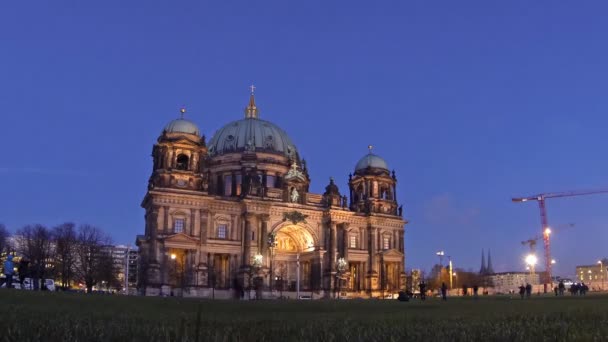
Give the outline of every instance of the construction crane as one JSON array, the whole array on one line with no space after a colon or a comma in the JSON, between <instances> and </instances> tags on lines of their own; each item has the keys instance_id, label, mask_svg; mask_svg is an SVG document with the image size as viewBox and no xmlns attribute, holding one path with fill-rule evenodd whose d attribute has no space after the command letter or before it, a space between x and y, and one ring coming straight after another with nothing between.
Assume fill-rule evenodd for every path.
<instances>
[{"instance_id":1,"label":"construction crane","mask_svg":"<svg viewBox=\"0 0 608 342\"><path fill-rule=\"evenodd\" d=\"M549 198L569 197L595 194L608 193L608 188L594 190L580 191L557 192L553 193L544 193L528 197L512 198L512 202L517 202L538 201L540 212L542 234L544 243L545 265L545 274L546 278L544 282L546 284L552 283L551 262L550 243L549 239L551 232L548 222L545 200Z\"/></svg>"},{"instance_id":2,"label":"construction crane","mask_svg":"<svg viewBox=\"0 0 608 342\"><path fill-rule=\"evenodd\" d=\"M530 255L535 255L536 253L536 249L537 241L541 239L542 237L541 235L537 235L537 236L521 242L522 245L528 245L530 249ZM564 228L569 228L574 227L574 223L569 223L571 224L556 226L553 230L559 229L557 230L561 231L563 227ZM529 265L531 270L531 273L534 273L534 268L533 270L534 265ZM553 260L551 260L551 265L553 262Z\"/></svg>"}]
</instances>

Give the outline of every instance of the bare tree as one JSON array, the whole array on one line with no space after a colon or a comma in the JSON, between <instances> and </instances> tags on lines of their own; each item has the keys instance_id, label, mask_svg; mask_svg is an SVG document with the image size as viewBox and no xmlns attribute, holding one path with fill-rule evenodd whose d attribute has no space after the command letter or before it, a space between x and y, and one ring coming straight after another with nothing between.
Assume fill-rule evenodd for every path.
<instances>
[{"instance_id":1,"label":"bare tree","mask_svg":"<svg viewBox=\"0 0 608 342\"><path fill-rule=\"evenodd\" d=\"M45 226L37 224L38 225L28 225L16 231L16 237L17 251L24 257L30 260L30 274L34 281L34 289L39 290L39 279L43 279L52 269L52 258L53 250L51 241L52 235L50 230Z\"/></svg>"},{"instance_id":2,"label":"bare tree","mask_svg":"<svg viewBox=\"0 0 608 342\"><path fill-rule=\"evenodd\" d=\"M69 287L71 281L74 277L77 255L77 245L78 241L74 223L65 223L58 226L54 227L52 232L55 245L55 253L56 271L61 280L61 286L65 288Z\"/></svg>"},{"instance_id":3,"label":"bare tree","mask_svg":"<svg viewBox=\"0 0 608 342\"><path fill-rule=\"evenodd\" d=\"M9 242L8 239L10 235L8 231L4 225L0 223L0 255L6 252L7 254L9 251L9 245L8 247Z\"/></svg>"},{"instance_id":4,"label":"bare tree","mask_svg":"<svg viewBox=\"0 0 608 342\"><path fill-rule=\"evenodd\" d=\"M81 225L78 231L77 238L75 274L78 280L85 284L88 293L92 293L92 288L98 283L103 280L107 261L108 249L103 247L110 244L110 239L97 227L89 225Z\"/></svg>"}]
</instances>

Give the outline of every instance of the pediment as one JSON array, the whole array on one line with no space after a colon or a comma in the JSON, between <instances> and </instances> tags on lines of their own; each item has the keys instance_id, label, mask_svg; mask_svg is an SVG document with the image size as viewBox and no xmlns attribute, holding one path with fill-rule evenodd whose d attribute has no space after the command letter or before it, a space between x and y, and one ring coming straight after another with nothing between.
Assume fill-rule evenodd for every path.
<instances>
[{"instance_id":1,"label":"pediment","mask_svg":"<svg viewBox=\"0 0 608 342\"><path fill-rule=\"evenodd\" d=\"M390 250L383 251L382 254L385 258L401 258L403 257L403 253L400 252L395 249L388 249Z\"/></svg>"},{"instance_id":2,"label":"pediment","mask_svg":"<svg viewBox=\"0 0 608 342\"><path fill-rule=\"evenodd\" d=\"M199 243L199 240L183 233L177 233L172 235L168 236L163 239L165 245L169 246L173 246L177 247L182 246L190 246L195 245Z\"/></svg>"}]
</instances>

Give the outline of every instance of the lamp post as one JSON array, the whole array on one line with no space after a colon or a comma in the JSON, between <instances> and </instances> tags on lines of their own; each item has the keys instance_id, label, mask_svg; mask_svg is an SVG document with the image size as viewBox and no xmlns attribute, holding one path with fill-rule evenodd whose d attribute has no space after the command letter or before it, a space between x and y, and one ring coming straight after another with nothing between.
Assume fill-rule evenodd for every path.
<instances>
[{"instance_id":1,"label":"lamp post","mask_svg":"<svg viewBox=\"0 0 608 342\"><path fill-rule=\"evenodd\" d=\"M274 270L273 267L274 254L275 248L277 246L276 235L275 233L269 233L268 236L267 240L270 251L270 273L269 284L271 295L273 291Z\"/></svg>"},{"instance_id":2,"label":"lamp post","mask_svg":"<svg viewBox=\"0 0 608 342\"><path fill-rule=\"evenodd\" d=\"M215 281L215 277L214 260L211 260L211 255L212 254L208 253L207 258L207 278L208 285L211 285L212 289L212 299L214 299Z\"/></svg>"},{"instance_id":3,"label":"lamp post","mask_svg":"<svg viewBox=\"0 0 608 342\"><path fill-rule=\"evenodd\" d=\"M598 260L598 264L600 265L600 269L601 285L602 283L601 288L603 292L604 289L604 275L603 264L602 260Z\"/></svg>"},{"instance_id":4,"label":"lamp post","mask_svg":"<svg viewBox=\"0 0 608 342\"><path fill-rule=\"evenodd\" d=\"M259 278L259 273L260 269L263 265L263 257L262 255L258 253L252 257L252 267L253 267L255 271L256 279ZM256 299L260 299L258 295L258 288L257 281L254 281L254 288L256 295ZM250 287L251 285L252 275L250 274L249 280L250 282Z\"/></svg>"},{"instance_id":5,"label":"lamp post","mask_svg":"<svg viewBox=\"0 0 608 342\"><path fill-rule=\"evenodd\" d=\"M339 299L339 297L341 289L341 279L343 274L346 270L348 265L348 263L345 258L342 257L337 260L336 269L337 267L337 279L338 285L337 283L338 294L337 298Z\"/></svg>"},{"instance_id":6,"label":"lamp post","mask_svg":"<svg viewBox=\"0 0 608 342\"><path fill-rule=\"evenodd\" d=\"M440 251L436 252L436 254L439 258L439 262L440 266L444 266L442 264L443 257L445 254L445 252L443 251Z\"/></svg>"},{"instance_id":7,"label":"lamp post","mask_svg":"<svg viewBox=\"0 0 608 342\"><path fill-rule=\"evenodd\" d=\"M453 270L452 261L450 256L448 256L449 260L449 275L450 289L454 288L453 287Z\"/></svg>"}]
</instances>

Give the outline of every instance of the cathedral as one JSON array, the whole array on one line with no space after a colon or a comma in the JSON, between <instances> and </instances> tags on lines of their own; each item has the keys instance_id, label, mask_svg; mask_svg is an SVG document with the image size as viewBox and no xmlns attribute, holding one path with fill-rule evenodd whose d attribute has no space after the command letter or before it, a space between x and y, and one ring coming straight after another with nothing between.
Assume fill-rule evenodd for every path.
<instances>
[{"instance_id":1,"label":"cathedral","mask_svg":"<svg viewBox=\"0 0 608 342\"><path fill-rule=\"evenodd\" d=\"M405 287L404 229L406 223L397 200L397 179L394 171L390 171L385 160L372 152L371 146L350 171L347 191L342 193L332 178L322 194L309 193L310 181L306 162L286 132L275 124L260 118L252 87L249 102L242 117L223 126L207 142L196 124L184 117L185 112L165 126L152 149L152 170L146 194L141 204L145 211L145 234L137 236L136 243L140 251L138 285L140 293L147 295L174 295L216 298L276 298L280 296L294 298L378 297L394 294Z\"/></svg>"}]
</instances>

